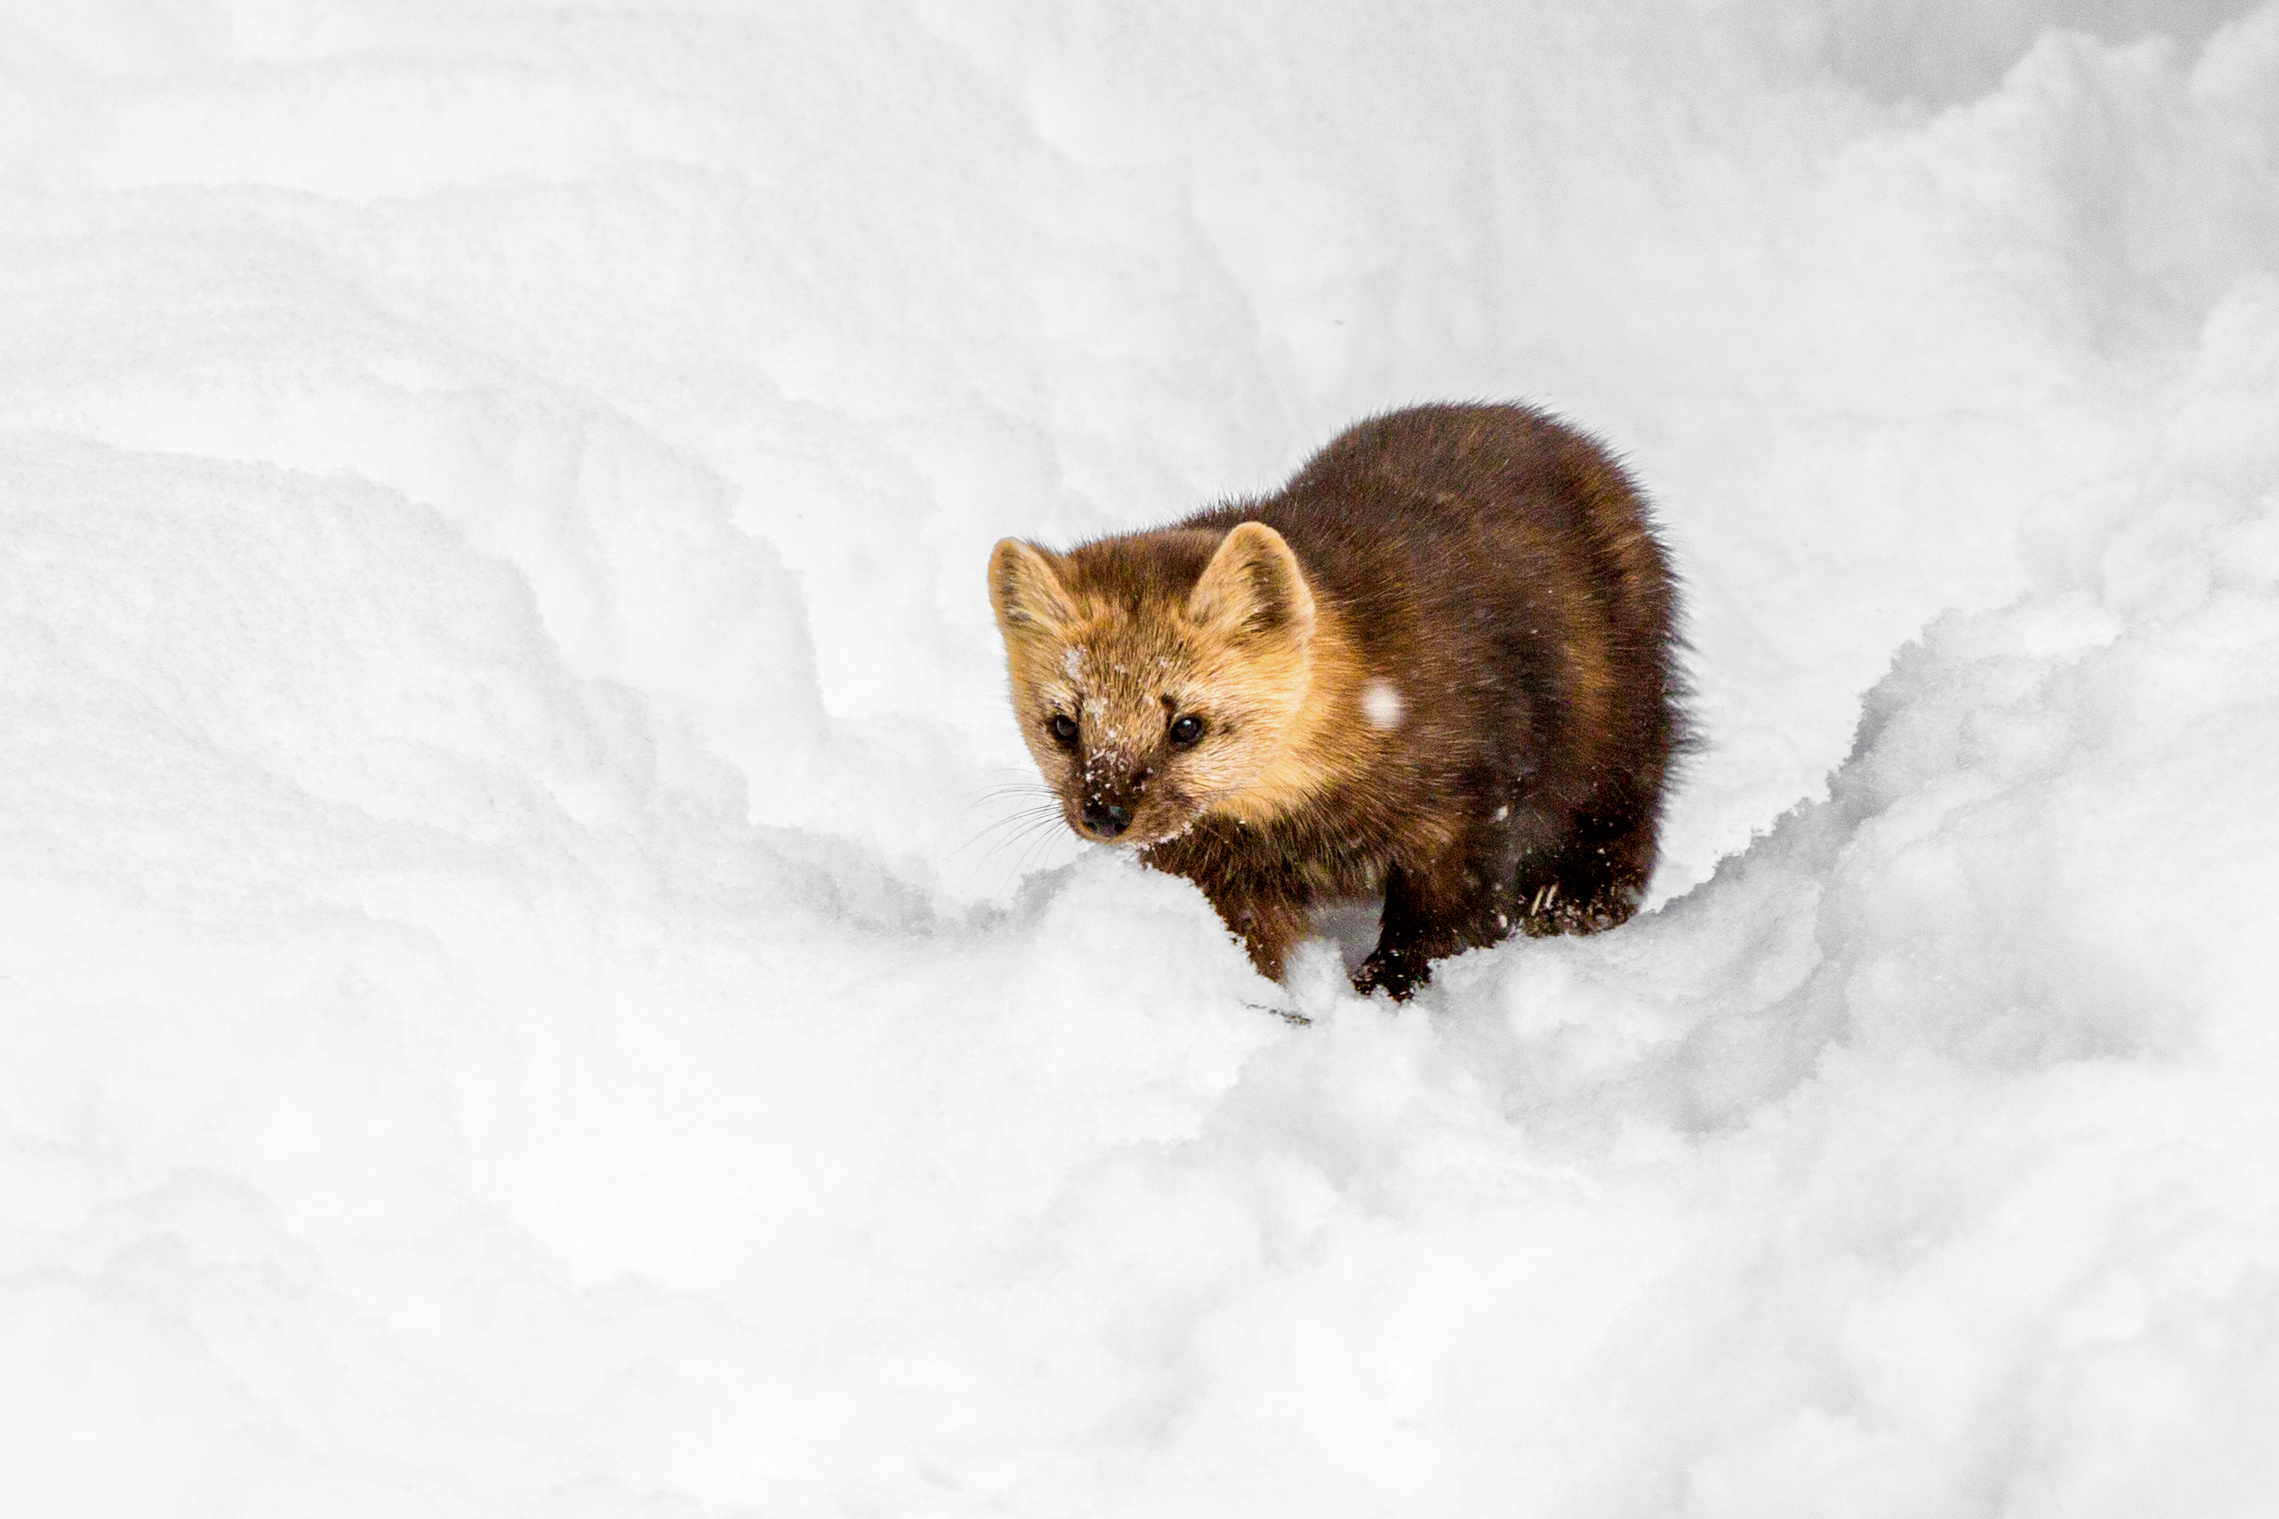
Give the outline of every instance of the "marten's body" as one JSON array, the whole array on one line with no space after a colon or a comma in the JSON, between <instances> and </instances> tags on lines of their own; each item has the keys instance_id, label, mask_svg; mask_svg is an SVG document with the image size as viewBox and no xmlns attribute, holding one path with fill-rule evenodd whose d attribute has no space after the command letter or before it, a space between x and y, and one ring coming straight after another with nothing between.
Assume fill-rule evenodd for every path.
<instances>
[{"instance_id":1,"label":"marten's body","mask_svg":"<svg viewBox=\"0 0 2279 1519\"><path fill-rule=\"evenodd\" d=\"M1382 938L1354 982L1402 996L1428 978L1432 959L1519 933L1591 932L1633 914L1652 870L1664 777L1681 738L1673 582L1641 497L1620 467L1593 442L1528 408L1430 405L1372 419L1339 436L1272 497L1213 508L1163 530L1101 540L1058 555L1009 539L992 556L991 585L1025 738L1080 835L1135 845L1149 865L1193 879L1246 944L1259 970L1278 978L1316 903L1384 892Z\"/></svg>"}]
</instances>

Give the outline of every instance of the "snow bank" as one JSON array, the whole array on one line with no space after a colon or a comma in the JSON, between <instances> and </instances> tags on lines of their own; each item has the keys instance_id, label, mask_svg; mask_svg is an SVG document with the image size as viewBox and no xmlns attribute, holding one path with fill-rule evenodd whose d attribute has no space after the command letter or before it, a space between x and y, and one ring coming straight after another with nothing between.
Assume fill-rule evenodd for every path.
<instances>
[{"instance_id":1,"label":"snow bank","mask_svg":"<svg viewBox=\"0 0 2279 1519\"><path fill-rule=\"evenodd\" d=\"M634 7L130 4L0 11L0 1156L0 1465L38 1512L307 1514L2254 1513L2279 1479L2279 1035L2270 1018L2279 822L2279 6L1440 7L1394 11ZM1688 578L1708 752L1675 803L1659 908L1616 934L1467 955L1406 1010L1352 998L1325 943L1293 973L1294 1027L1191 889L1027 824L979 567L993 538L1127 528L1278 477L1370 408L1466 394L1536 398L1605 433L1657 491Z\"/></svg>"}]
</instances>

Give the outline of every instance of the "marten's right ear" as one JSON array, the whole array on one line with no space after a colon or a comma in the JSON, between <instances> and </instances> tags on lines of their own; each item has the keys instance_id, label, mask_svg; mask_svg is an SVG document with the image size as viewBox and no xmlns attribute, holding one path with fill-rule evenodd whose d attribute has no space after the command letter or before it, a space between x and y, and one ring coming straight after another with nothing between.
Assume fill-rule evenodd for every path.
<instances>
[{"instance_id":1,"label":"marten's right ear","mask_svg":"<svg viewBox=\"0 0 2279 1519\"><path fill-rule=\"evenodd\" d=\"M1058 633L1074 621L1075 610L1060 579L1054 557L1026 542L1007 537L994 546L989 569L990 595L999 625L1005 637Z\"/></svg>"}]
</instances>

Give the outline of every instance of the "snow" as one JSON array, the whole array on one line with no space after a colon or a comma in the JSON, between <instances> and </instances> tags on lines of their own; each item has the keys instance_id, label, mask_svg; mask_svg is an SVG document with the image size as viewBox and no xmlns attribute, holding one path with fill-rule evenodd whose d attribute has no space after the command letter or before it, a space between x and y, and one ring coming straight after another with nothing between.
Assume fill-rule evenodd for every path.
<instances>
[{"instance_id":1,"label":"snow","mask_svg":"<svg viewBox=\"0 0 2279 1519\"><path fill-rule=\"evenodd\" d=\"M890 1514L2267 1514L2279 1471L2279 1020L2279 3L2026 3L1113 7L14 2L0 19L0 1469L21 1512L634 1516ZM1077 843L1042 796L1010 715L982 566L1001 535L1062 545L1272 486L1339 427L1387 405L1466 396L1535 400L1606 437L1655 495L1685 579L1704 750L1674 797L1652 909L1615 933L1465 955L1408 1008L1353 998L1329 942L1302 949L1286 992L1259 980L1192 887Z\"/></svg>"},{"instance_id":2,"label":"snow","mask_svg":"<svg viewBox=\"0 0 2279 1519\"><path fill-rule=\"evenodd\" d=\"M1395 729L1400 726L1405 712L1405 704L1397 686L1389 681L1378 680L1366 683L1360 695L1364 715L1371 726L1381 730Z\"/></svg>"}]
</instances>

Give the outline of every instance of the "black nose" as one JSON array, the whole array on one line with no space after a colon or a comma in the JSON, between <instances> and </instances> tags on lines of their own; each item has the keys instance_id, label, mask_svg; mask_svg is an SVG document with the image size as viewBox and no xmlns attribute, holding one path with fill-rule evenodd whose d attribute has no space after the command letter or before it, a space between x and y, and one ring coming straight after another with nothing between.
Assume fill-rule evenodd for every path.
<instances>
[{"instance_id":1,"label":"black nose","mask_svg":"<svg viewBox=\"0 0 2279 1519\"><path fill-rule=\"evenodd\" d=\"M1131 811L1122 805L1088 802L1083 809L1082 818L1085 827L1102 838L1114 838L1126 830L1131 822Z\"/></svg>"}]
</instances>

